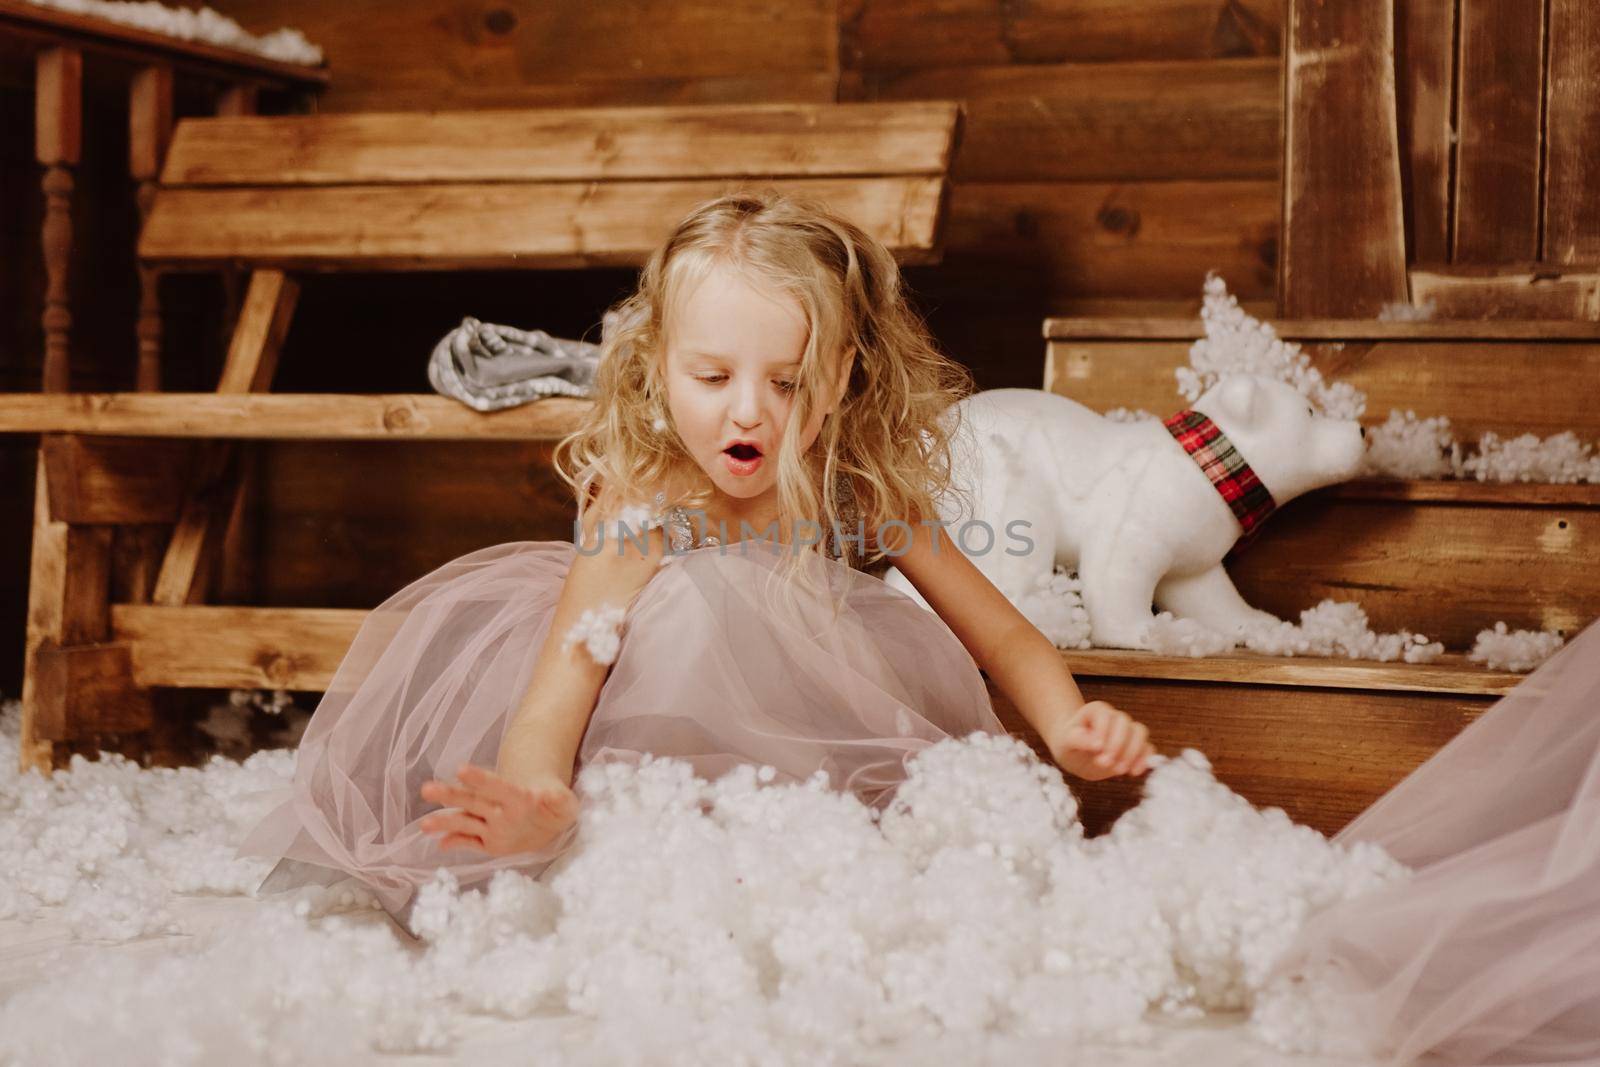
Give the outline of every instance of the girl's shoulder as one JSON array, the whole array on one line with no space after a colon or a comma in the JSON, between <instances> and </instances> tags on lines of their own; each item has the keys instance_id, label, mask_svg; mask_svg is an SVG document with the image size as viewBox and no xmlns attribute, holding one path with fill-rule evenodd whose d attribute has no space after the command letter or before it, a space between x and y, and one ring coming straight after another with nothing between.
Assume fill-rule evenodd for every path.
<instances>
[{"instance_id":1,"label":"girl's shoulder","mask_svg":"<svg viewBox=\"0 0 1600 1067\"><path fill-rule=\"evenodd\" d=\"M683 550L693 545L693 538L688 518L681 508L669 506L671 489L659 488L647 493L626 495L608 486L599 486L591 502L580 517L579 528L586 544L591 543L603 533L606 543L613 546L623 544L625 539L644 540L649 534L652 541L661 540L675 550Z\"/></svg>"}]
</instances>

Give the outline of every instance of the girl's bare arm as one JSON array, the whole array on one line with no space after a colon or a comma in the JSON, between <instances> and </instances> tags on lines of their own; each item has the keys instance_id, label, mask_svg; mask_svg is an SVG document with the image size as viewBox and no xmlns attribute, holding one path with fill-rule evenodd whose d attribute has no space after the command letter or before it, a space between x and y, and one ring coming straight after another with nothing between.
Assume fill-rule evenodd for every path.
<instances>
[{"instance_id":1,"label":"girl's bare arm","mask_svg":"<svg viewBox=\"0 0 1600 1067\"><path fill-rule=\"evenodd\" d=\"M548 636L538 656L530 682L504 738L497 761L496 772L516 783L527 783L549 773L570 784L580 743L611 666L596 662L581 641L563 651L565 636L586 610L613 606L626 608L659 567L666 551L665 531L660 527L617 541L615 513L604 518L609 525L599 551L590 555L579 552L575 557L554 610ZM593 548L600 520L598 505L585 515L581 544Z\"/></svg>"},{"instance_id":2,"label":"girl's bare arm","mask_svg":"<svg viewBox=\"0 0 1600 1067\"><path fill-rule=\"evenodd\" d=\"M885 548L893 563L912 583L986 673L1048 745L1057 764L1088 780L1129 772L1141 773L1150 754L1147 728L1102 701L1086 702L1058 649L966 558L941 526L915 523L909 538L895 530L896 544Z\"/></svg>"}]
</instances>

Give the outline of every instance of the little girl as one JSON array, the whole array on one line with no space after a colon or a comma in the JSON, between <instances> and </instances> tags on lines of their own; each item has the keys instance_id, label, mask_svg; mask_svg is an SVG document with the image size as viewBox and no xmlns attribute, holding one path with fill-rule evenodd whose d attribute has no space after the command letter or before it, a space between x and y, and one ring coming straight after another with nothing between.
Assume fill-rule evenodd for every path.
<instances>
[{"instance_id":1,"label":"little girl","mask_svg":"<svg viewBox=\"0 0 1600 1067\"><path fill-rule=\"evenodd\" d=\"M1152 753L1146 728L1106 702L1085 702L1056 649L982 575L932 518L950 485L951 404L973 389L969 372L940 354L905 300L896 263L880 242L821 206L778 195L734 194L700 205L653 254L603 342L593 407L584 424L556 446L555 469L577 492L576 541L520 542L488 547L448 563L394 594L367 618L308 725L298 752L292 794L250 833L239 853L280 859L260 892L356 877L407 927L416 887L447 866L466 888L509 866L536 875L570 846L579 825L575 773L590 762L676 756L710 779L741 763L770 766L777 781L803 781L821 769L832 784L881 809L905 775L906 758L946 737L1005 732L992 708L980 667L1015 705L1062 768L1084 780L1145 773ZM874 576L892 563L918 588L937 616Z\"/></svg>"}]
</instances>

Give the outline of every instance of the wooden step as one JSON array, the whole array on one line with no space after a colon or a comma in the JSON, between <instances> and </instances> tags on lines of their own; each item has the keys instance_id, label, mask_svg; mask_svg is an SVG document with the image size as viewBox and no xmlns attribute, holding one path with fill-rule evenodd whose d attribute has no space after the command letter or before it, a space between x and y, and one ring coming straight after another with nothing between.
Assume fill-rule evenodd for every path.
<instances>
[{"instance_id":1,"label":"wooden step","mask_svg":"<svg viewBox=\"0 0 1600 1067\"><path fill-rule=\"evenodd\" d=\"M1324 598L1361 602L1376 630L1413 629L1455 648L1469 647L1478 631L1501 619L1513 627L1574 632L1600 614L1600 574L1592 565L1592 545L1600 534L1600 486L1497 484L1448 480L1352 482L1287 503L1229 568L1249 602L1290 620ZM1391 408L1450 417L1455 436L1469 443L1490 429L1504 436L1573 430L1585 441L1600 440L1600 415L1585 384L1600 385L1600 322L1452 321L1400 322L1303 320L1272 323L1281 338L1298 342L1327 378L1352 384L1368 394L1367 425L1383 423ZM1199 319L1047 319L1045 387L1101 411L1124 406L1165 414L1185 406L1172 372L1188 363L1189 348L1205 331Z\"/></svg>"},{"instance_id":2,"label":"wooden step","mask_svg":"<svg viewBox=\"0 0 1600 1067\"><path fill-rule=\"evenodd\" d=\"M1532 319L1566 318L1594 322L1600 319L1600 264L1509 264L1414 264L1408 272L1412 299L1416 304L1432 303L1437 314L1459 318Z\"/></svg>"},{"instance_id":3,"label":"wooden step","mask_svg":"<svg viewBox=\"0 0 1600 1067\"><path fill-rule=\"evenodd\" d=\"M1444 319L1421 321L1386 321L1366 319L1303 319L1295 320L1268 320L1280 338L1288 340L1600 340L1600 322L1558 320L1478 320ZM1205 336L1204 323L1197 318L1048 317L1043 320L1042 336L1048 340L1087 339L1196 339Z\"/></svg>"},{"instance_id":4,"label":"wooden step","mask_svg":"<svg viewBox=\"0 0 1600 1067\"><path fill-rule=\"evenodd\" d=\"M1282 340L1297 342L1326 379L1347 382L1367 395L1366 425L1382 424L1392 409L1414 411L1419 417L1448 416L1457 437L1470 441L1486 430L1509 436L1532 431L1542 436L1570 429L1589 441L1600 437L1600 413L1591 400L1600 381L1600 323L1523 321L1489 322L1381 322L1363 321L1287 321L1271 323ZM1043 387L1102 411L1120 407L1141 408L1163 416L1184 406L1172 371L1187 364L1192 341L1205 335L1199 319L1049 319L1043 323L1047 344Z\"/></svg>"},{"instance_id":5,"label":"wooden step","mask_svg":"<svg viewBox=\"0 0 1600 1067\"><path fill-rule=\"evenodd\" d=\"M1229 568L1249 602L1288 618L1326 597L1362 603L1375 630L1416 629L1456 649L1469 646L1477 630L1502 619L1516 626L1576 632L1600 614L1600 583L1589 546L1600 533L1600 486L1363 480L1315 492L1286 505ZM1447 743L1523 677L1480 667L1455 654L1421 665L1239 655L1199 659L1094 650L1065 653L1087 696L1112 702L1148 725L1158 750L1169 754L1191 746L1207 753L1219 779L1258 805L1279 806L1296 820L1333 834ZM1526 321L1274 321L1278 337L1298 343L1328 379L1348 382L1368 395L1367 425L1382 423L1392 408L1449 417L1457 438L1470 442L1491 429L1503 436L1572 430L1585 440L1600 438L1593 383L1600 383L1600 322ZM1045 387L1101 411L1123 406L1165 414L1185 406L1173 375L1205 328L1198 319L1056 319L1047 319ZM1110 781L1081 785L1086 826L1097 832L1138 801L1137 783ZM1012 729L1025 726L1008 705L1001 715Z\"/></svg>"},{"instance_id":6,"label":"wooden step","mask_svg":"<svg viewBox=\"0 0 1600 1067\"><path fill-rule=\"evenodd\" d=\"M457 400L434 394L318 394L248 393L244 394L138 392L112 393L7 394L0 397L0 433L57 433L211 439L430 440L554 440L576 428L592 401L582 398L554 396L497 412L477 412Z\"/></svg>"},{"instance_id":7,"label":"wooden step","mask_svg":"<svg viewBox=\"0 0 1600 1067\"><path fill-rule=\"evenodd\" d=\"M112 607L114 640L130 644L136 683L147 686L280 688L321 691L370 611L356 609L248 607L244 606L119 604ZM1139 681L1225 682L1233 685L1428 693L1467 697L1496 697L1510 691L1524 676L1514 672L1489 670L1456 654L1427 665L1311 657L1278 657L1249 653L1197 658L1167 656L1127 649L1066 650L1061 654L1074 676ZM220 656L215 646L224 633L230 643Z\"/></svg>"},{"instance_id":8,"label":"wooden step","mask_svg":"<svg viewBox=\"0 0 1600 1067\"><path fill-rule=\"evenodd\" d=\"M1108 700L1150 726L1153 743L1165 754L1196 746L1211 757L1218 777L1255 803L1283 807L1293 818L1332 834L1516 685L1522 675L1486 669L1455 655L1429 665L1239 654L1195 660L1113 649L1062 653L1087 698ZM112 606L112 644L125 649L135 684L146 687L257 688L323 692L370 612L352 609L123 605ZM1096 833L1138 799L1135 782L1074 783L1084 802L1086 824ZM991 683L993 703L1005 726L1048 757L1031 728Z\"/></svg>"},{"instance_id":9,"label":"wooden step","mask_svg":"<svg viewBox=\"0 0 1600 1067\"><path fill-rule=\"evenodd\" d=\"M284 568L347 544L365 549L394 529L405 534L385 557L394 568L383 580L391 586L473 545L419 535L415 516L451 511L473 491L483 502L461 534L491 541L562 536L570 519L530 500L529 464L541 461L510 443L552 443L576 428L592 401L554 396L498 413L478 413L450 398L433 395L129 394L17 394L0 397L0 431L85 434L110 446L120 437L276 439L263 458L267 471L266 540L283 548L262 566L278 570L262 577L291 602L305 594ZM1236 582L1251 603L1290 620L1325 598L1360 601L1377 630L1413 629L1456 649L1469 648L1478 631L1502 619L1514 627L1572 632L1600 614L1600 576L1588 547L1600 538L1600 486L1441 481L1362 480L1316 492L1287 504L1231 565ZM437 481L440 464L387 450L375 441L452 441L445 486L432 498L422 483ZM110 474L129 466L106 454L107 477L86 470L54 482L98 487L82 498L107 503ZM361 484L393 486L403 482L421 509L400 514L360 489ZM329 476L348 483L336 515L319 504ZM563 488L552 481L538 487L566 503ZM325 462L337 442L374 442L338 448L337 463ZM307 486L296 472L310 469L320 472ZM97 453L75 449L84 464ZM159 521L142 511L137 521Z\"/></svg>"},{"instance_id":10,"label":"wooden step","mask_svg":"<svg viewBox=\"0 0 1600 1067\"><path fill-rule=\"evenodd\" d=\"M1331 835L1445 745L1524 677L1484 668L1455 655L1431 664L1394 664L1310 658L1282 659L1245 654L1192 659L1110 649L1063 653L1087 699L1108 701L1147 725L1156 751L1169 755L1194 747L1209 757L1217 778L1258 806L1280 807L1294 820ZM1136 780L1116 779L1091 783L1073 780L1088 831L1099 834L1138 802L1141 788ZM1042 744L1010 702L991 685L993 703L1005 726L1047 756Z\"/></svg>"},{"instance_id":11,"label":"wooden step","mask_svg":"<svg viewBox=\"0 0 1600 1067\"><path fill-rule=\"evenodd\" d=\"M1283 657L1244 652L1206 657L1171 656L1132 650L1092 649L1063 651L1065 662L1076 677L1222 682L1247 685L1427 692L1472 696L1499 696L1511 691L1525 676L1516 672L1491 670L1458 654L1447 654L1430 663L1385 662L1304 656Z\"/></svg>"}]
</instances>

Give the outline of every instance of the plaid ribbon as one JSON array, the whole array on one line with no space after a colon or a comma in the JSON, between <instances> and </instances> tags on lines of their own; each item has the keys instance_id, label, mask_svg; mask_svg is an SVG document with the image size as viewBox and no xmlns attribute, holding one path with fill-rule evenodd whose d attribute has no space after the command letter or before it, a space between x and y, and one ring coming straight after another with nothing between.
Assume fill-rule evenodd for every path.
<instances>
[{"instance_id":1,"label":"plaid ribbon","mask_svg":"<svg viewBox=\"0 0 1600 1067\"><path fill-rule=\"evenodd\" d=\"M1235 549L1251 540L1276 507L1271 494L1230 440L1210 418L1197 411L1185 408L1163 420L1164 426L1198 465L1230 508L1241 525L1243 533Z\"/></svg>"}]
</instances>

